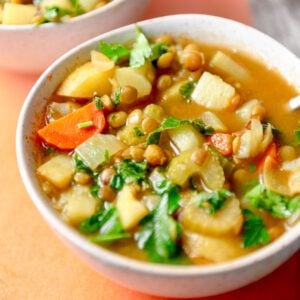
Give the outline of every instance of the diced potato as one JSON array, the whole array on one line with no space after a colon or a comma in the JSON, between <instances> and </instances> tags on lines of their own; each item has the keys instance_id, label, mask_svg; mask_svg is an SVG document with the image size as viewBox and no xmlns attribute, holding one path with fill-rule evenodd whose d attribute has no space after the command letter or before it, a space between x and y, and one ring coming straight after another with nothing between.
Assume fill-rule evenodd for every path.
<instances>
[{"instance_id":1,"label":"diced potato","mask_svg":"<svg viewBox=\"0 0 300 300\"><path fill-rule=\"evenodd\" d=\"M80 98L92 98L95 93L100 96L106 94L110 94L112 87L109 79L113 77L115 70L115 68L106 71L102 71L101 66L100 68L95 64L88 62L75 69L63 82L56 93L61 96Z\"/></svg>"},{"instance_id":2,"label":"diced potato","mask_svg":"<svg viewBox=\"0 0 300 300\"><path fill-rule=\"evenodd\" d=\"M113 69L115 66L114 62L102 53L98 51L92 50L91 53L91 62L96 65L99 69L103 71L107 71Z\"/></svg>"},{"instance_id":3,"label":"diced potato","mask_svg":"<svg viewBox=\"0 0 300 300\"><path fill-rule=\"evenodd\" d=\"M53 157L48 161L42 165L37 169L37 174L48 181L56 187L60 189L63 189L67 187L70 183L74 172L74 168L73 164L72 159L70 156L61 154Z\"/></svg>"},{"instance_id":4,"label":"diced potato","mask_svg":"<svg viewBox=\"0 0 300 300\"><path fill-rule=\"evenodd\" d=\"M212 74L208 72L204 72L199 81L191 96L192 100L198 104L203 106L209 109L218 110L223 110L229 107L231 99L235 96L236 93L234 88L230 85L223 81L221 77Z\"/></svg>"},{"instance_id":5,"label":"diced potato","mask_svg":"<svg viewBox=\"0 0 300 300\"><path fill-rule=\"evenodd\" d=\"M67 191L61 194L59 201L63 207L62 214L63 218L68 222L72 224L77 224L82 221L88 218L95 213L98 205L98 200L94 198L91 194L88 186L74 185Z\"/></svg>"},{"instance_id":6,"label":"diced potato","mask_svg":"<svg viewBox=\"0 0 300 300\"><path fill-rule=\"evenodd\" d=\"M300 170L297 171L292 173L289 178L288 183L290 191L292 195L299 194L300 192Z\"/></svg>"},{"instance_id":7,"label":"diced potato","mask_svg":"<svg viewBox=\"0 0 300 300\"><path fill-rule=\"evenodd\" d=\"M87 166L93 170L94 170L100 165L112 156L120 151L126 147L124 144L113 135L107 134L101 134L97 133L76 148L75 151L80 157Z\"/></svg>"},{"instance_id":8,"label":"diced potato","mask_svg":"<svg viewBox=\"0 0 300 300\"><path fill-rule=\"evenodd\" d=\"M15 25L32 24L33 22L34 16L36 15L37 11L37 7L34 5L28 5L9 3L5 3L3 8L2 23L5 25Z\"/></svg>"},{"instance_id":9,"label":"diced potato","mask_svg":"<svg viewBox=\"0 0 300 300\"><path fill-rule=\"evenodd\" d=\"M186 253L191 259L202 258L206 259L212 262L216 262L216 263L230 260L243 255L248 254L249 250L243 248L242 243L242 239L239 237L231 238L219 238L207 236L201 234L185 231L183 234L183 247Z\"/></svg>"},{"instance_id":10,"label":"diced potato","mask_svg":"<svg viewBox=\"0 0 300 300\"><path fill-rule=\"evenodd\" d=\"M66 102L61 102L63 103L57 102L51 102L47 109L47 119L50 123L78 109L79 107L80 109L80 105L74 102L70 101Z\"/></svg>"},{"instance_id":11,"label":"diced potato","mask_svg":"<svg viewBox=\"0 0 300 300\"><path fill-rule=\"evenodd\" d=\"M215 55L212 58L209 64L210 66L211 67L227 74L233 77L238 80L248 80L250 77L250 75L247 69L246 69L236 62L229 56L221 51L217 51Z\"/></svg>"},{"instance_id":12,"label":"diced potato","mask_svg":"<svg viewBox=\"0 0 300 300\"><path fill-rule=\"evenodd\" d=\"M260 101L256 100L258 99L255 99L248 101L241 106L237 111L236 109L236 114L247 123L251 120L253 108L259 105L261 105Z\"/></svg>"},{"instance_id":13,"label":"diced potato","mask_svg":"<svg viewBox=\"0 0 300 300\"><path fill-rule=\"evenodd\" d=\"M138 136L136 133L136 128L139 126L135 124L128 124L120 129L117 134L118 138L123 142L128 145L136 145L142 143L146 141L146 137L145 135L141 136Z\"/></svg>"},{"instance_id":14,"label":"diced potato","mask_svg":"<svg viewBox=\"0 0 300 300\"><path fill-rule=\"evenodd\" d=\"M65 10L72 12L73 8L72 4L70 0L42 0L39 5L40 5L41 8L45 10L47 8L54 7L58 7Z\"/></svg>"},{"instance_id":15,"label":"diced potato","mask_svg":"<svg viewBox=\"0 0 300 300\"><path fill-rule=\"evenodd\" d=\"M283 162L282 167L283 170L290 171L295 171L300 170L300 156L299 158L289 161L287 161Z\"/></svg>"},{"instance_id":16,"label":"diced potato","mask_svg":"<svg viewBox=\"0 0 300 300\"><path fill-rule=\"evenodd\" d=\"M146 96L150 94L152 89L152 85L149 80L136 69L129 67L121 67L123 68L118 68L115 73L115 78L117 82L121 87L126 86L131 86L137 89L138 94L138 98L141 98Z\"/></svg>"},{"instance_id":17,"label":"diced potato","mask_svg":"<svg viewBox=\"0 0 300 300\"><path fill-rule=\"evenodd\" d=\"M194 149L203 145L204 141L205 141L203 137L192 125L186 124L175 129L169 130L168 129L168 134L173 144L179 152L181 152Z\"/></svg>"},{"instance_id":18,"label":"diced potato","mask_svg":"<svg viewBox=\"0 0 300 300\"><path fill-rule=\"evenodd\" d=\"M224 172L217 157L212 154L208 152L205 160L202 165L198 165L191 160L191 156L193 152L193 150L187 151L181 153L177 156L172 159L169 165L167 172L168 177L176 184L183 186L188 180L192 176L197 174L201 176L206 186L211 189L217 189L223 187L225 180Z\"/></svg>"},{"instance_id":19,"label":"diced potato","mask_svg":"<svg viewBox=\"0 0 300 300\"><path fill-rule=\"evenodd\" d=\"M180 90L181 86L187 83L189 81L187 80L183 80L179 82L175 84L174 84L163 92L162 95L162 99L165 101L171 102L176 101L184 100L184 99L179 90Z\"/></svg>"},{"instance_id":20,"label":"diced potato","mask_svg":"<svg viewBox=\"0 0 300 300\"><path fill-rule=\"evenodd\" d=\"M133 188L130 186L124 186L124 188L118 193L116 206L118 211L121 222L123 226L124 230L130 230L137 226L140 220L145 217L149 213L145 205L135 197Z\"/></svg>"},{"instance_id":21,"label":"diced potato","mask_svg":"<svg viewBox=\"0 0 300 300\"><path fill-rule=\"evenodd\" d=\"M147 61L143 65L135 69L148 79L151 83L153 83L155 79L155 68L152 63L153 62Z\"/></svg>"},{"instance_id":22,"label":"diced potato","mask_svg":"<svg viewBox=\"0 0 300 300\"><path fill-rule=\"evenodd\" d=\"M3 8L1 4L0 6L0 23L2 23L3 17Z\"/></svg>"},{"instance_id":23,"label":"diced potato","mask_svg":"<svg viewBox=\"0 0 300 300\"><path fill-rule=\"evenodd\" d=\"M230 235L234 236L239 234L241 230L243 222L243 218L240 206L239 201L234 195L226 200L222 208L213 214L209 214L201 208L197 207L194 200L191 200L189 204L185 207L184 207L180 216L180 221L184 229L202 234L217 236Z\"/></svg>"},{"instance_id":24,"label":"diced potato","mask_svg":"<svg viewBox=\"0 0 300 300\"><path fill-rule=\"evenodd\" d=\"M93 10L99 2L99 0L78 0L78 4L83 8L83 10L87 12Z\"/></svg>"},{"instance_id":25,"label":"diced potato","mask_svg":"<svg viewBox=\"0 0 300 300\"><path fill-rule=\"evenodd\" d=\"M289 179L289 171L285 171L280 169L279 163L271 157L267 157L264 164L263 173L263 182L267 189L277 193L280 194L287 196L292 196L293 194L289 186L288 177Z\"/></svg>"},{"instance_id":26,"label":"diced potato","mask_svg":"<svg viewBox=\"0 0 300 300\"><path fill-rule=\"evenodd\" d=\"M206 125L211 127L217 132L224 132L224 133L228 132L228 129L224 123L213 113L209 111L208 111L201 113L201 118L204 122Z\"/></svg>"}]
</instances>

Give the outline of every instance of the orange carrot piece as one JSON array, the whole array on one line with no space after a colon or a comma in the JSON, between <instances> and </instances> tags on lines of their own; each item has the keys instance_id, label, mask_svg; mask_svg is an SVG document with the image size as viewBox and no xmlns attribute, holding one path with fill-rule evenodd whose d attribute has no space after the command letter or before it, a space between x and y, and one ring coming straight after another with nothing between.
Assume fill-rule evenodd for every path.
<instances>
[{"instance_id":1,"label":"orange carrot piece","mask_svg":"<svg viewBox=\"0 0 300 300\"><path fill-rule=\"evenodd\" d=\"M232 139L233 141L232 135L224 133L217 133L215 134L214 134L209 137L209 141L210 145L214 148L224 156L228 156L232 155L233 152L232 147Z\"/></svg>"},{"instance_id":2,"label":"orange carrot piece","mask_svg":"<svg viewBox=\"0 0 300 300\"><path fill-rule=\"evenodd\" d=\"M278 147L276 143L274 142L272 142L267 148L262 156L261 160L259 162L257 170L259 171L259 172L263 170L265 162L268 156L269 157L270 157L274 159L274 160L278 160Z\"/></svg>"},{"instance_id":3,"label":"orange carrot piece","mask_svg":"<svg viewBox=\"0 0 300 300\"><path fill-rule=\"evenodd\" d=\"M105 119L104 114L102 110L97 109L94 102L88 104L69 114L47 125L38 131L39 137L48 144L62 150L71 150L75 148L97 132L102 132L105 126ZM78 128L78 124L88 121L92 121L93 125L89 127L83 128Z\"/></svg>"}]
</instances>

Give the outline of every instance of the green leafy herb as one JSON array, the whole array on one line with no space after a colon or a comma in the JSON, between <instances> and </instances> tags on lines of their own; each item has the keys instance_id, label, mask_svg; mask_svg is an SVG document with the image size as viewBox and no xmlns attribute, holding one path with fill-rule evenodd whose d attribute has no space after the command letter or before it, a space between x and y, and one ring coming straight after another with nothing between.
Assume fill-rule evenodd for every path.
<instances>
[{"instance_id":1,"label":"green leafy herb","mask_svg":"<svg viewBox=\"0 0 300 300\"><path fill-rule=\"evenodd\" d=\"M287 218L294 214L300 207L300 196L291 197L287 197L266 189L265 185L258 184L245 194L245 198L249 200L252 206L265 210L271 213L273 217L278 218Z\"/></svg>"},{"instance_id":2,"label":"green leafy herb","mask_svg":"<svg viewBox=\"0 0 300 300\"><path fill-rule=\"evenodd\" d=\"M99 198L98 194L99 196L99 189L100 189L99 185L95 182L92 184L91 184L89 188L90 190L91 195L95 198L97 199Z\"/></svg>"},{"instance_id":3,"label":"green leafy herb","mask_svg":"<svg viewBox=\"0 0 300 300\"><path fill-rule=\"evenodd\" d=\"M114 91L112 98L112 103L113 101L114 106L118 106L120 103L121 92L121 88L118 88L118 89Z\"/></svg>"},{"instance_id":4,"label":"green leafy herb","mask_svg":"<svg viewBox=\"0 0 300 300\"><path fill-rule=\"evenodd\" d=\"M136 137L140 137L145 136L145 132L144 134L143 131L139 128L141 127L136 126L138 127L134 127L134 132Z\"/></svg>"},{"instance_id":5,"label":"green leafy herb","mask_svg":"<svg viewBox=\"0 0 300 300\"><path fill-rule=\"evenodd\" d=\"M100 110L102 110L104 108L103 103L101 97L100 97L96 95L96 96L93 97L93 100L97 109Z\"/></svg>"},{"instance_id":6,"label":"green leafy herb","mask_svg":"<svg viewBox=\"0 0 300 300\"><path fill-rule=\"evenodd\" d=\"M121 233L111 233L98 235L94 237L91 237L90 240L95 243L100 243L111 242L122 239L126 238L130 238L131 236L131 234L129 233L123 232Z\"/></svg>"},{"instance_id":7,"label":"green leafy herb","mask_svg":"<svg viewBox=\"0 0 300 300\"><path fill-rule=\"evenodd\" d=\"M125 184L126 183L140 183L146 179L147 171L147 167L148 167L146 162L136 162L132 160L128 159L123 160L120 164L116 165L116 169L118 173L122 178Z\"/></svg>"},{"instance_id":8,"label":"green leafy herb","mask_svg":"<svg viewBox=\"0 0 300 300\"><path fill-rule=\"evenodd\" d=\"M270 241L270 236L265 226L262 218L251 211L251 210L246 209L242 211L245 219L243 227L243 231L244 247L247 248L254 246L258 246L266 244Z\"/></svg>"},{"instance_id":9,"label":"green leafy herb","mask_svg":"<svg viewBox=\"0 0 300 300\"><path fill-rule=\"evenodd\" d=\"M168 52L167 44L162 42L160 43L156 43L151 45L151 51L152 49L151 58L150 56L151 61L155 61L162 55L167 52Z\"/></svg>"},{"instance_id":10,"label":"green leafy herb","mask_svg":"<svg viewBox=\"0 0 300 300\"><path fill-rule=\"evenodd\" d=\"M181 234L181 225L168 215L168 199L164 196L153 212L144 218L141 222L141 229L136 233L135 237L138 243L139 248L144 249L147 251L150 259L155 262L165 262L172 257L176 256L178 253L178 246L177 242Z\"/></svg>"},{"instance_id":11,"label":"green leafy herb","mask_svg":"<svg viewBox=\"0 0 300 300\"><path fill-rule=\"evenodd\" d=\"M111 44L104 41L100 41L99 46L99 51L103 53L105 55L110 59L116 63L120 62L121 60L126 58L129 56L130 52L126 47L120 44Z\"/></svg>"},{"instance_id":12,"label":"green leafy herb","mask_svg":"<svg viewBox=\"0 0 300 300\"><path fill-rule=\"evenodd\" d=\"M54 153L56 150L55 148L47 145L45 145L44 150L45 155L48 156Z\"/></svg>"},{"instance_id":13,"label":"green leafy herb","mask_svg":"<svg viewBox=\"0 0 300 300\"><path fill-rule=\"evenodd\" d=\"M121 190L122 189L124 185L124 181L123 177L119 174L115 174L112 178L110 185L113 188L117 190Z\"/></svg>"},{"instance_id":14,"label":"green leafy herb","mask_svg":"<svg viewBox=\"0 0 300 300\"><path fill-rule=\"evenodd\" d=\"M181 86L179 90L180 94L182 95L185 100L189 100L197 84L197 81L190 81L186 83Z\"/></svg>"},{"instance_id":15,"label":"green leafy herb","mask_svg":"<svg viewBox=\"0 0 300 300\"><path fill-rule=\"evenodd\" d=\"M81 129L86 128L88 128L94 126L94 125L93 121L89 120L89 121L82 122L77 124L77 128Z\"/></svg>"},{"instance_id":16,"label":"green leafy herb","mask_svg":"<svg viewBox=\"0 0 300 300\"><path fill-rule=\"evenodd\" d=\"M68 15L72 15L72 12L68 10L60 8L61 7L56 6L52 6L50 7L46 7L44 12L43 17L39 23L40 24L42 24L52 22L60 22L62 17Z\"/></svg>"},{"instance_id":17,"label":"green leafy herb","mask_svg":"<svg viewBox=\"0 0 300 300\"><path fill-rule=\"evenodd\" d=\"M298 127L294 132L295 140L297 145L299 145L300 143L300 121L298 121Z\"/></svg>"},{"instance_id":18,"label":"green leafy herb","mask_svg":"<svg viewBox=\"0 0 300 300\"><path fill-rule=\"evenodd\" d=\"M79 0L71 0L71 4L73 5L74 9L76 15L80 15L86 13L84 9L82 7L79 2Z\"/></svg>"},{"instance_id":19,"label":"green leafy herb","mask_svg":"<svg viewBox=\"0 0 300 300\"><path fill-rule=\"evenodd\" d=\"M175 129L185 124L189 124L193 126L201 133L206 135L211 134L214 132L214 131L212 127L208 127L201 119L196 119L191 121L189 120L180 120L176 118L172 117L171 117L164 120L159 128L149 134L147 140L147 144L158 144L159 142L161 133L166 130Z\"/></svg>"},{"instance_id":20,"label":"green leafy herb","mask_svg":"<svg viewBox=\"0 0 300 300\"><path fill-rule=\"evenodd\" d=\"M197 200L197 204L199 207L204 209L209 214L213 214L222 208L225 202L232 194L231 192L225 189L220 189L214 191L210 193L205 192L201 192L198 196Z\"/></svg>"},{"instance_id":21,"label":"green leafy herb","mask_svg":"<svg viewBox=\"0 0 300 300\"><path fill-rule=\"evenodd\" d=\"M199 119L195 119L189 122L202 134L205 135L210 135L214 133L214 129L210 126L207 126L203 120Z\"/></svg>"},{"instance_id":22,"label":"green leafy herb","mask_svg":"<svg viewBox=\"0 0 300 300\"><path fill-rule=\"evenodd\" d=\"M137 25L136 27L136 41L133 45L133 47L130 54L130 59L129 63L130 67L134 67L135 68L144 65L145 61L150 57L152 53L152 49L148 40L141 30Z\"/></svg>"},{"instance_id":23,"label":"green leafy herb","mask_svg":"<svg viewBox=\"0 0 300 300\"><path fill-rule=\"evenodd\" d=\"M257 172L256 171L256 165L252 163L250 164L249 164L248 168L251 173Z\"/></svg>"},{"instance_id":24,"label":"green leafy herb","mask_svg":"<svg viewBox=\"0 0 300 300\"><path fill-rule=\"evenodd\" d=\"M105 203L104 207L96 214L85 220L80 223L79 227L82 232L87 233L93 233L99 231L99 234L91 238L92 241L97 243L104 242L113 241L118 239L127 238L131 236L124 232L118 213L117 209L111 204Z\"/></svg>"},{"instance_id":25,"label":"green leafy herb","mask_svg":"<svg viewBox=\"0 0 300 300\"><path fill-rule=\"evenodd\" d=\"M91 169L87 166L84 163L78 156L76 153L74 156L73 154L73 159L75 163L75 172L82 172L92 175L93 173Z\"/></svg>"}]
</instances>

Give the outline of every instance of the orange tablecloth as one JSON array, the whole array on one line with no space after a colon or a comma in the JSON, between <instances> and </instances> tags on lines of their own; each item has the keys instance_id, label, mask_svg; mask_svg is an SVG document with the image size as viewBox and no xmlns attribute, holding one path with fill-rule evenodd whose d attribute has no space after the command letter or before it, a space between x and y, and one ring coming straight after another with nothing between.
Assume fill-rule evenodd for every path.
<instances>
[{"instance_id":1,"label":"orange tablecloth","mask_svg":"<svg viewBox=\"0 0 300 300\"><path fill-rule=\"evenodd\" d=\"M159 298L140 294L118 286L98 274L83 263L63 245L48 227L31 202L24 188L18 173L15 156L15 131L18 114L24 99L37 77L5 73L0 73L0 232L0 299L72 299L151 300L159 300ZM242 289L209 299L278 299L293 300L300 299L299 279L300 275L300 253L298 253L284 265L268 277ZM235 19L246 23L250 23L249 11L245 0L153 0L147 13L147 17L177 13L205 13L218 15Z\"/></svg>"}]
</instances>

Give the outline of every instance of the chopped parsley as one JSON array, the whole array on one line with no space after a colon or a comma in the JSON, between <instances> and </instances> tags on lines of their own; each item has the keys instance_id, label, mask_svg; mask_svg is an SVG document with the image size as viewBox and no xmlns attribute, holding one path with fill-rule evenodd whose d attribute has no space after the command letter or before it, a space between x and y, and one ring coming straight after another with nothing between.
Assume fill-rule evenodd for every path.
<instances>
[{"instance_id":1,"label":"chopped parsley","mask_svg":"<svg viewBox=\"0 0 300 300\"><path fill-rule=\"evenodd\" d=\"M138 26L136 26L136 40L131 51L130 55L130 59L129 63L130 67L132 67L136 68L141 66L145 64L146 60L149 59L152 53L152 49L150 44L147 38Z\"/></svg>"},{"instance_id":2,"label":"chopped parsley","mask_svg":"<svg viewBox=\"0 0 300 300\"><path fill-rule=\"evenodd\" d=\"M141 127L136 126L138 127L134 127L134 132L136 137L140 137L145 136L145 133L139 128Z\"/></svg>"},{"instance_id":3,"label":"chopped parsley","mask_svg":"<svg viewBox=\"0 0 300 300\"><path fill-rule=\"evenodd\" d=\"M197 84L197 81L190 81L186 83L181 86L179 90L180 94L182 95L185 100L189 100Z\"/></svg>"},{"instance_id":4,"label":"chopped parsley","mask_svg":"<svg viewBox=\"0 0 300 300\"><path fill-rule=\"evenodd\" d=\"M151 45L151 51L152 49L151 58L150 56L151 61L155 61L162 55L167 52L168 52L167 44L165 43L159 42L161 43L156 43Z\"/></svg>"},{"instance_id":5,"label":"chopped parsley","mask_svg":"<svg viewBox=\"0 0 300 300\"><path fill-rule=\"evenodd\" d=\"M181 228L180 224L176 221L168 214L169 206L167 197L163 197L156 208L147 216L140 222L141 227L139 231L136 233L135 238L137 241L139 248L146 250L151 261L158 262L167 262L171 258L175 256L179 253L179 249L177 241L179 240L181 233Z\"/></svg>"},{"instance_id":6,"label":"chopped parsley","mask_svg":"<svg viewBox=\"0 0 300 300\"><path fill-rule=\"evenodd\" d=\"M132 160L128 159L126 159L119 164L115 166L117 172L121 177L122 178L124 183L141 183L141 182L146 180L147 170L148 166L146 162L145 161L141 162L136 162Z\"/></svg>"},{"instance_id":7,"label":"chopped parsley","mask_svg":"<svg viewBox=\"0 0 300 300\"><path fill-rule=\"evenodd\" d=\"M249 171L249 172L254 173L256 172L256 168L257 169L255 164L251 163L250 163L248 167Z\"/></svg>"},{"instance_id":8,"label":"chopped parsley","mask_svg":"<svg viewBox=\"0 0 300 300\"><path fill-rule=\"evenodd\" d=\"M79 157L76 153L74 156L73 154L73 158L75 165L75 172L81 172L86 173L91 175L92 174L93 174L92 170L87 166L84 163Z\"/></svg>"},{"instance_id":9,"label":"chopped parsley","mask_svg":"<svg viewBox=\"0 0 300 300\"><path fill-rule=\"evenodd\" d=\"M101 97L100 97L96 95L93 97L93 102L94 102L96 107L98 110L102 110L104 107Z\"/></svg>"},{"instance_id":10,"label":"chopped parsley","mask_svg":"<svg viewBox=\"0 0 300 300\"><path fill-rule=\"evenodd\" d=\"M164 120L159 128L149 134L147 140L147 144L158 144L159 142L161 133L166 130L175 129L185 124L189 124L191 125L201 133L207 135L211 134L214 132L213 128L206 125L201 119L189 120L180 120L176 118L172 117L171 117Z\"/></svg>"},{"instance_id":11,"label":"chopped parsley","mask_svg":"<svg viewBox=\"0 0 300 300\"><path fill-rule=\"evenodd\" d=\"M244 247L247 248L254 246L258 246L267 244L270 240L270 236L265 226L262 218L250 210L244 208L243 212L245 220L244 219L243 231Z\"/></svg>"},{"instance_id":12,"label":"chopped parsley","mask_svg":"<svg viewBox=\"0 0 300 300\"><path fill-rule=\"evenodd\" d=\"M110 186L113 188L117 190L121 190L122 189L124 185L124 181L123 177L119 174L115 174L112 178L111 181Z\"/></svg>"},{"instance_id":13,"label":"chopped parsley","mask_svg":"<svg viewBox=\"0 0 300 300\"><path fill-rule=\"evenodd\" d=\"M266 189L265 185L258 184L245 194L245 198L248 199L253 207L265 210L271 213L273 217L278 218L287 218L293 215L300 207L300 196L291 197L287 197Z\"/></svg>"},{"instance_id":14,"label":"chopped parsley","mask_svg":"<svg viewBox=\"0 0 300 300\"><path fill-rule=\"evenodd\" d=\"M126 58L128 58L129 54L130 54L130 50L129 50L124 46L120 44L111 44L104 41L100 41L99 44L99 51L103 53L105 55L110 59L116 63L117 63Z\"/></svg>"},{"instance_id":15,"label":"chopped parsley","mask_svg":"<svg viewBox=\"0 0 300 300\"><path fill-rule=\"evenodd\" d=\"M118 88L118 89L114 91L112 98L112 103L113 101L114 106L118 106L120 103L121 92L121 88Z\"/></svg>"},{"instance_id":16,"label":"chopped parsley","mask_svg":"<svg viewBox=\"0 0 300 300\"><path fill-rule=\"evenodd\" d=\"M77 124L77 128L81 129L86 128L88 128L94 126L94 125L93 121L89 120L90 121L85 121Z\"/></svg>"},{"instance_id":17,"label":"chopped parsley","mask_svg":"<svg viewBox=\"0 0 300 300\"><path fill-rule=\"evenodd\" d=\"M66 16L67 15L72 15L72 12L68 10L60 8L61 7L56 6L52 6L50 7L46 7L42 18L39 22L38 24L42 24L52 22L60 22L62 17Z\"/></svg>"},{"instance_id":18,"label":"chopped parsley","mask_svg":"<svg viewBox=\"0 0 300 300\"><path fill-rule=\"evenodd\" d=\"M98 231L99 234L90 238L94 243L108 242L124 238L130 237L130 234L124 232L116 207L108 203L105 203L104 208L100 209L98 213L85 220L80 223L79 228L83 233L93 233Z\"/></svg>"},{"instance_id":19,"label":"chopped parsley","mask_svg":"<svg viewBox=\"0 0 300 300\"><path fill-rule=\"evenodd\" d=\"M198 195L197 202L197 206L198 206L203 209L209 214L213 214L222 208L225 202L232 194L231 192L225 189L221 189L213 191L212 193L202 192Z\"/></svg>"},{"instance_id":20,"label":"chopped parsley","mask_svg":"<svg viewBox=\"0 0 300 300\"><path fill-rule=\"evenodd\" d=\"M298 123L298 127L294 132L295 140L298 146L300 143L300 120Z\"/></svg>"},{"instance_id":21,"label":"chopped parsley","mask_svg":"<svg viewBox=\"0 0 300 300\"><path fill-rule=\"evenodd\" d=\"M99 189L100 189L99 185L95 182L91 185L89 186L91 187L89 187L91 195L95 198L97 199L99 198L98 194L99 196Z\"/></svg>"}]
</instances>

